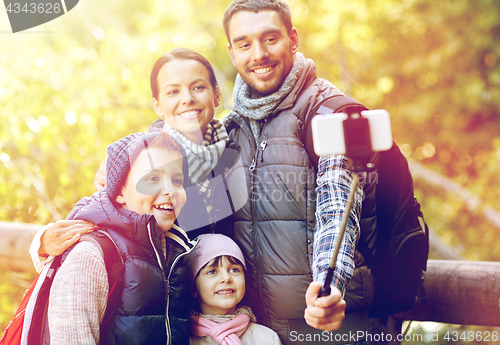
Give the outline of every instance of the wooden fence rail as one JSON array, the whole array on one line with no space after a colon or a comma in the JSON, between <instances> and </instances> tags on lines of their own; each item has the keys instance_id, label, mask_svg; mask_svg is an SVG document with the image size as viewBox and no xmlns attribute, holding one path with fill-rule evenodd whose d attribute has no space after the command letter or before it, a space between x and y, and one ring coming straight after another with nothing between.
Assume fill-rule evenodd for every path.
<instances>
[{"instance_id":1,"label":"wooden fence rail","mask_svg":"<svg viewBox=\"0 0 500 345\"><path fill-rule=\"evenodd\" d=\"M412 310L401 314L395 316L404 320L429 321L465 325L494 326L500 326L500 262L485 262L453 260L429 260L424 283L428 301L426 305L417 304Z\"/></svg>"},{"instance_id":2,"label":"wooden fence rail","mask_svg":"<svg viewBox=\"0 0 500 345\"><path fill-rule=\"evenodd\" d=\"M35 234L41 227L41 225L28 224L24 223L0 222L0 271L31 272L36 275L33 265L28 253L31 242Z\"/></svg>"},{"instance_id":3,"label":"wooden fence rail","mask_svg":"<svg viewBox=\"0 0 500 345\"><path fill-rule=\"evenodd\" d=\"M465 325L493 326L500 327L500 262L477 262L458 260L429 260L424 284L429 302L424 306L417 304L415 308L407 312L395 315L396 319L403 320L429 321ZM41 226L37 225L18 223L0 222L0 270L5 271L30 272L36 274L28 254L29 246L34 235ZM434 243L431 236L431 250Z\"/></svg>"}]
</instances>

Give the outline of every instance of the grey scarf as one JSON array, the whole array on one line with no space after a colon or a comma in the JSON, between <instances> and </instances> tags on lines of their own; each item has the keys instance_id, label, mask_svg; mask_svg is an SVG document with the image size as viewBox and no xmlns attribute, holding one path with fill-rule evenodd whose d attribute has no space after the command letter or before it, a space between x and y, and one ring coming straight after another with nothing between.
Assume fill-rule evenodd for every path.
<instances>
[{"instance_id":1,"label":"grey scarf","mask_svg":"<svg viewBox=\"0 0 500 345\"><path fill-rule=\"evenodd\" d=\"M292 68L279 90L274 93L264 97L258 98L252 98L251 92L249 86L244 82L239 74L237 75L233 95L234 106L228 117L241 115L249 118L252 132L257 142L261 132L261 120L267 118L285 98L293 88L305 64L305 57L298 51L294 56L294 60Z\"/></svg>"}]
</instances>

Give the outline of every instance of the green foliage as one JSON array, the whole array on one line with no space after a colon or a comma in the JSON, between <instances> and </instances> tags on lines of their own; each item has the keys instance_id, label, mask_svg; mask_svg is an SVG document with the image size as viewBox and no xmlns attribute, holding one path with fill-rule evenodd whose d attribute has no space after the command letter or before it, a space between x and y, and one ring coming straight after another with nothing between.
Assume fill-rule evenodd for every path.
<instances>
[{"instance_id":1,"label":"green foliage","mask_svg":"<svg viewBox=\"0 0 500 345\"><path fill-rule=\"evenodd\" d=\"M106 145L132 132L143 130L157 117L152 110L149 83L150 69L158 57L176 46L190 47L204 54L215 65L225 104L219 116L226 114L232 103L232 86L236 72L226 52L227 41L221 26L222 14L229 0L140 1L134 2L85 0L66 15L42 26L19 34L2 34L0 49L0 220L45 224L56 219L64 218L79 198L93 193L93 177L106 153ZM498 213L500 183L496 175L500 168L500 2L493 0L407 0L351 0L289 0L301 40L301 51L316 62L319 76L330 80L348 94L372 108L386 108L391 115L394 137L407 156L448 177L478 195L482 202L476 211L469 211L461 201L422 181L416 181L417 194L423 206L427 221L448 244L462 247L466 258L477 260L500 260L497 231L481 216L482 205L494 206ZM6 285L0 281L0 330L4 325L13 300L18 300L19 292L5 294Z\"/></svg>"}]
</instances>

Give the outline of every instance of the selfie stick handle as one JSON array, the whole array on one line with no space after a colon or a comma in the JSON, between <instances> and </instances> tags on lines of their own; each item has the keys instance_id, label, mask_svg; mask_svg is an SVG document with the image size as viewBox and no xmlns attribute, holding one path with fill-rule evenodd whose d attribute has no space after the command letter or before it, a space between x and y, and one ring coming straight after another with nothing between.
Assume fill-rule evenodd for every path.
<instances>
[{"instance_id":1,"label":"selfie stick handle","mask_svg":"<svg viewBox=\"0 0 500 345\"><path fill-rule=\"evenodd\" d=\"M334 253L331 259L324 284L319 292L318 297L326 296L331 293L331 288L330 286L333 278L333 274L335 267L340 248L347 224L351 210L355 192L357 188L359 178L358 173L354 172L350 191L346 207L346 211L343 216L343 220L341 226L339 234L334 251Z\"/></svg>"}]
</instances>

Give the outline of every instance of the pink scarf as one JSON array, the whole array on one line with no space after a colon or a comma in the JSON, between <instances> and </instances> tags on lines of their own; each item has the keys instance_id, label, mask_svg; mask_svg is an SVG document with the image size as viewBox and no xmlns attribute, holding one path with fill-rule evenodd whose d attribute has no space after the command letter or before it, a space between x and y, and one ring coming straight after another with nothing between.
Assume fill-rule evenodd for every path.
<instances>
[{"instance_id":1,"label":"pink scarf","mask_svg":"<svg viewBox=\"0 0 500 345\"><path fill-rule=\"evenodd\" d=\"M199 316L191 315L191 333L197 336L206 336L208 335L214 339L219 345L243 345L239 337L244 333L248 326L250 319L249 315L240 314L231 320L220 324Z\"/></svg>"}]
</instances>

